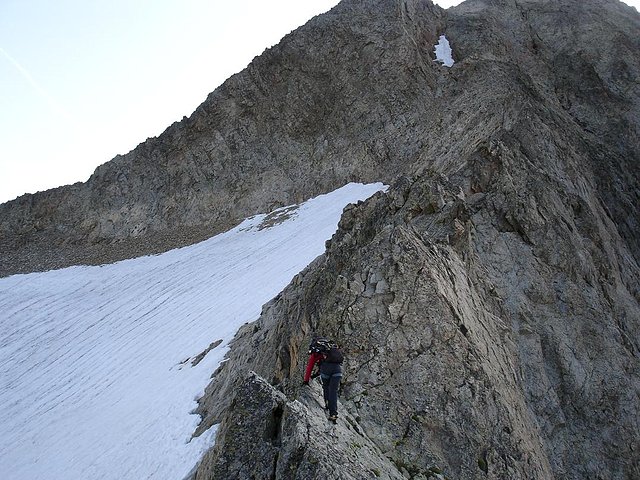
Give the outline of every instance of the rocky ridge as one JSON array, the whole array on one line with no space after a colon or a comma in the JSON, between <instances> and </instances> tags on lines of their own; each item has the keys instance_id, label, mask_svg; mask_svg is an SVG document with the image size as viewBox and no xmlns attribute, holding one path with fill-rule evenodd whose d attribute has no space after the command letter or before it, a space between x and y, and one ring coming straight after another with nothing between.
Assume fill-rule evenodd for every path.
<instances>
[{"instance_id":1,"label":"rocky ridge","mask_svg":"<svg viewBox=\"0 0 640 480\"><path fill-rule=\"evenodd\" d=\"M334 472L340 478L431 478L442 472L447 478L569 479L596 478L630 479L640 475L639 399L640 395L640 299L637 232L638 210L638 88L613 72L613 62L623 62L623 70L638 72L640 50L628 51L615 60L608 56L613 47L604 37L633 42L629 31L639 31L640 19L615 2L467 2L447 13L446 26L459 61L450 72L441 72L431 93L448 100L440 118L451 134L435 139L412 174L399 178L388 191L347 210L326 252L265 308L259 321L240 330L226 362L216 374L199 408L204 420L196 434L221 421L216 447L204 459L194 478L241 478L263 469L272 476L254 478L324 478L338 451L351 452L345 442L300 442L301 433L321 413L312 409L318 392L308 392L300 384L308 342L313 334L331 335L345 347L348 357L341 400L341 440L356 431L375 445L354 460L357 467ZM233 392L251 387L244 371L252 371L281 398L281 406L300 403L310 410L303 415L283 407L276 423L281 436L267 460L257 459L250 472L234 468L236 442L273 418L273 408L251 410L244 429L229 431L237 404ZM378 455L375 469L369 468L371 451Z\"/></svg>"},{"instance_id":2,"label":"rocky ridge","mask_svg":"<svg viewBox=\"0 0 640 480\"><path fill-rule=\"evenodd\" d=\"M204 235L260 208L290 203L351 180L383 180L393 184L388 192L347 209L326 251L265 307L259 320L240 329L229 354L200 401L201 424L195 434L220 423L216 444L193 474L194 478L363 478L628 479L640 477L640 266L639 220L640 190L640 15L616 0L469 0L446 12L425 0L344 0L334 10L309 22L216 90L194 114L129 154L102 166L87 183L24 198L0 207L3 274L36 268L47 240L53 252L65 244L81 259L89 247L104 248L190 227ZM328 433L318 403L318 389L300 386L307 345L313 333L333 336L347 353L338 427ZM449 70L432 61L432 48L441 32L450 39L456 64ZM5 250L15 256L5 264Z\"/></svg>"},{"instance_id":3,"label":"rocky ridge","mask_svg":"<svg viewBox=\"0 0 640 480\"><path fill-rule=\"evenodd\" d=\"M602 280L592 286L579 265L584 259L565 254L563 267L551 264L539 247L512 229L506 229L499 216L486 216L492 193L463 195L458 184L433 174L433 178L402 179L390 192L347 210L326 254L299 275L283 293L266 306L259 321L239 331L227 361L216 374L201 404L202 431L217 421L227 425L237 408L233 392L242 388L246 368L256 372L290 399L312 408L320 392L306 392L300 382L306 358L305 345L313 333L330 334L345 347L348 357L341 400L342 428L363 433L391 463L373 475L365 456L359 459L360 478L392 478L399 472L407 478L422 479L441 471L449 478L635 478L639 467L637 421L640 384L637 301L627 294L610 295L622 286ZM281 416L282 434L278 450L286 456L295 445L300 473L257 478L322 478L324 472L318 465L333 464L333 446L311 443L301 445L282 428L292 422L299 427L323 414L315 410L302 417ZM215 449L205 458L195 478L242 478L230 465L238 435L220 430ZM263 431L257 423L271 412L251 409L245 435ZM564 250L581 235L564 232L553 237ZM277 454L269 465L280 465Z\"/></svg>"},{"instance_id":4,"label":"rocky ridge","mask_svg":"<svg viewBox=\"0 0 640 480\"><path fill-rule=\"evenodd\" d=\"M401 9L392 1L369 2L366 9L358 2L343 2L325 15L318 16L255 59L245 70L229 79L206 99L191 116L171 126L160 137L147 140L129 153L100 166L87 182L26 196L0 206L0 276L80 263L99 263L104 257L112 260L186 244L202 235L198 232L217 233L251 215L295 203L351 182L389 181L419 158L428 126L421 120L436 117L430 110L439 106L422 103L424 76L430 77L424 86L429 89L437 77L430 65L435 32L443 11L429 2L410 2ZM413 15L418 21L387 22L399 13ZM199 234L184 237L185 229ZM429 22L429 28L421 28L422 22ZM405 139L399 149L397 139Z\"/></svg>"}]
</instances>

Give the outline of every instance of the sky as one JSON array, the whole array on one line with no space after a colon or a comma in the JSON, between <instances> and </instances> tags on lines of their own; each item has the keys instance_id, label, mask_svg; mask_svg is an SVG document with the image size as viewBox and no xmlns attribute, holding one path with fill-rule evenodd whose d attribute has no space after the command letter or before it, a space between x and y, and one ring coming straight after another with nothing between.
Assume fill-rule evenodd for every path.
<instances>
[{"instance_id":1,"label":"sky","mask_svg":"<svg viewBox=\"0 0 640 480\"><path fill-rule=\"evenodd\" d=\"M190 115L206 96L231 75L240 71L256 56L317 14L323 13L337 4L339 0L233 0L66 0L0 0L0 204L20 195L88 179L97 166L131 150L149 137L158 136L172 123ZM459 4L460 0L435 1L444 8ZM627 1L640 9L640 0Z\"/></svg>"}]
</instances>

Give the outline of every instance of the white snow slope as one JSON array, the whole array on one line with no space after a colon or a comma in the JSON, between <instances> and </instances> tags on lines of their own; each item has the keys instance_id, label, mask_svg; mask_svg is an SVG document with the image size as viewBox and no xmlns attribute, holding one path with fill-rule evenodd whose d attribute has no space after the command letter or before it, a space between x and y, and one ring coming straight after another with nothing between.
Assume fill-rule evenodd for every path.
<instances>
[{"instance_id":1,"label":"white snow slope","mask_svg":"<svg viewBox=\"0 0 640 480\"><path fill-rule=\"evenodd\" d=\"M187 476L214 441L214 429L194 440L190 438L200 418L191 413L215 369L219 365L235 332L242 324L258 319L262 305L282 290L290 280L324 250L324 243L335 231L344 205L364 199L383 188L383 184L350 184L334 192L308 201L290 212L291 216L278 225L259 229L265 215L253 217L232 230L198 244L162 254L96 267L76 267L0 279L0 478L5 480L144 479L179 480ZM189 361L217 339L224 341L195 366Z\"/></svg>"}]
</instances>

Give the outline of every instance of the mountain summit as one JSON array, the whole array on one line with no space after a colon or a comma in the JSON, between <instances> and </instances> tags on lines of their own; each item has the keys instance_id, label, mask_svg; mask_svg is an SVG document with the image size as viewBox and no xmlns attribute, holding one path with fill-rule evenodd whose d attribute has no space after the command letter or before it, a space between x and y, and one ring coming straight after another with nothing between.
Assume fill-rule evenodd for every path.
<instances>
[{"instance_id":1,"label":"mountain summit","mask_svg":"<svg viewBox=\"0 0 640 480\"><path fill-rule=\"evenodd\" d=\"M252 214L290 204L339 187L352 180L392 182L397 175L430 165L446 172L456 167L478 142L489 138L506 121L528 106L518 101L543 102L543 108L562 111L575 126L626 159L637 155L637 11L617 1L468 1L446 12L428 1L347 0L293 32L222 85L190 116L130 152L99 167L87 182L24 196L0 206L0 275L85 263L102 263L188 244L224 230ZM457 66L453 71L434 63L433 48L444 31L453 41ZM611 202L626 211L631 198Z\"/></svg>"},{"instance_id":2,"label":"mountain summit","mask_svg":"<svg viewBox=\"0 0 640 480\"><path fill-rule=\"evenodd\" d=\"M446 11L425 0L343 0L338 6L296 30L214 91L192 116L96 170L88 182L20 198L0 206L0 241L3 275L78 263L97 263L181 245L223 229L253 212L287 205L353 181L389 183L389 190L346 210L325 252L264 307L258 321L240 329L224 364L217 371L198 406L203 419L196 436L219 424L215 447L206 454L192 478L284 478L628 479L640 477L640 82L640 14L616 0L469 0ZM314 333L331 337L344 347L346 358L339 424L328 436L317 389L301 386L307 344ZM450 68L437 60L434 50L444 34L453 54Z\"/></svg>"}]
</instances>

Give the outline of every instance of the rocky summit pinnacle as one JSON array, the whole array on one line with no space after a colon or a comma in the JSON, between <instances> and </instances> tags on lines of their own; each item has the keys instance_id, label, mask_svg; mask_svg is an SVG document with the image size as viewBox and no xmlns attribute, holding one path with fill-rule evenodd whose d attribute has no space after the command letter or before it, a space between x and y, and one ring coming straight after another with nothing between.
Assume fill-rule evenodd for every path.
<instances>
[{"instance_id":1,"label":"rocky summit pinnacle","mask_svg":"<svg viewBox=\"0 0 640 480\"><path fill-rule=\"evenodd\" d=\"M347 0L295 31L213 92L192 116L96 170L88 182L20 198L0 206L1 275L78 263L111 260L185 243L220 230L250 214L294 202L352 181L386 181L390 189L346 210L326 251L265 307L258 321L241 329L198 406L203 419L195 435L219 423L216 445L203 459L193 478L350 479L633 479L640 475L640 14L617 0L469 0L446 11L426 0ZM331 337L344 348L345 360L338 425L327 433L317 385L301 385L308 342L315 333ZM449 41L453 63L448 67L437 61L434 51L442 35Z\"/></svg>"}]
</instances>

